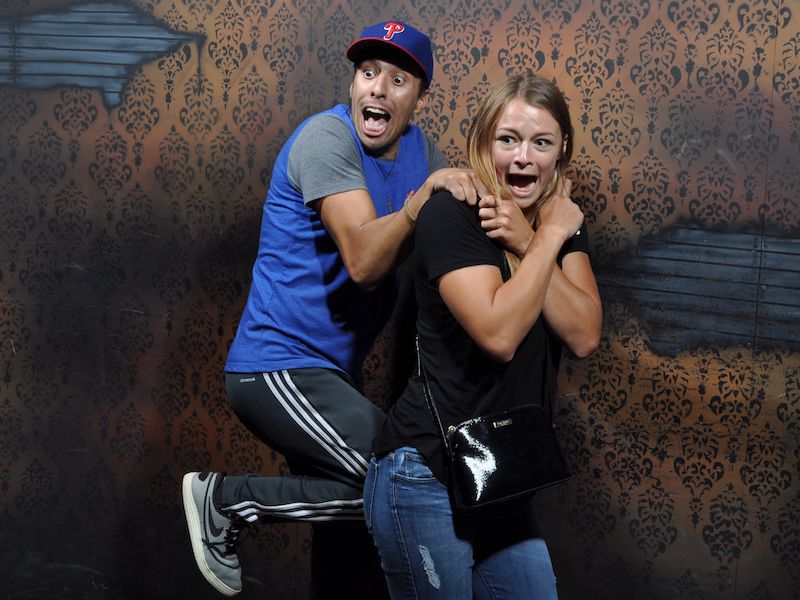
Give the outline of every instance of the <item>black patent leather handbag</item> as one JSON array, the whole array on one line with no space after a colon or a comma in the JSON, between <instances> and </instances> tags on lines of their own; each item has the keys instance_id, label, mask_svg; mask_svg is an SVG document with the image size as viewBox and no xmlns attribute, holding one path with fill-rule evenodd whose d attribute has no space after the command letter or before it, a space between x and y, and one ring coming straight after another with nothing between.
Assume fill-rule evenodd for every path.
<instances>
[{"instance_id":1,"label":"black patent leather handbag","mask_svg":"<svg viewBox=\"0 0 800 600\"><path fill-rule=\"evenodd\" d=\"M445 433L429 387L425 370L422 364L417 339L418 361L426 401L441 434L449 460L449 482L455 506L462 510L471 510L531 495L540 489L568 480L571 476L550 420L541 407L531 404L495 414L476 417L450 427Z\"/></svg>"}]
</instances>

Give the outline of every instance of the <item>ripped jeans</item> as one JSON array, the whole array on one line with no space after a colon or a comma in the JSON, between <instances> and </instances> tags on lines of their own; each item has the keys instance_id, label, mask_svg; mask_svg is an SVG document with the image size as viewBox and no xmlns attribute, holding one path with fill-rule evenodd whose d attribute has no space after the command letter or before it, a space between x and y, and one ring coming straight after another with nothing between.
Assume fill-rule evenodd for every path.
<instances>
[{"instance_id":1,"label":"ripped jeans","mask_svg":"<svg viewBox=\"0 0 800 600\"><path fill-rule=\"evenodd\" d=\"M392 600L444 600L498 599L557 600L555 577L546 543L539 535L529 502L525 501L512 505L505 504L499 510L474 514L453 513L446 487L434 477L422 456L414 448L407 446L390 453L378 460L372 458L365 482L364 509L367 526L379 551Z\"/></svg>"}]
</instances>

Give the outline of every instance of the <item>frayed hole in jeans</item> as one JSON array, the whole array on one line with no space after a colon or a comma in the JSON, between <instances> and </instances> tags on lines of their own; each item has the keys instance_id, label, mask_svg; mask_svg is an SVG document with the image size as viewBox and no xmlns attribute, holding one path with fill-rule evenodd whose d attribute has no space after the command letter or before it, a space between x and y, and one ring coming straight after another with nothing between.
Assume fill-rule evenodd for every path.
<instances>
[{"instance_id":1,"label":"frayed hole in jeans","mask_svg":"<svg viewBox=\"0 0 800 600\"><path fill-rule=\"evenodd\" d=\"M434 561L428 548L420 544L419 549L422 559L422 565L427 576L428 580L432 587L438 590L442 584L439 576L435 569Z\"/></svg>"}]
</instances>

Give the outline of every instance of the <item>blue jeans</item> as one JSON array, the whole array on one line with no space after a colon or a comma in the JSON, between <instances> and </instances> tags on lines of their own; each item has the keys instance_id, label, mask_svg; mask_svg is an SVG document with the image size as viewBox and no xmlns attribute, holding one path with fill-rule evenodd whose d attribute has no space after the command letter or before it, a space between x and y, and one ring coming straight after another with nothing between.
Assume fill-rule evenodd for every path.
<instances>
[{"instance_id":1,"label":"blue jeans","mask_svg":"<svg viewBox=\"0 0 800 600\"><path fill-rule=\"evenodd\" d=\"M471 514L453 513L446 487L436 479L422 457L414 448L406 446L390 453L379 460L372 458L367 474L364 493L364 509L367 526L379 551L390 594L393 600L415 599L459 600L464 599L557 600L555 577L547 546L538 534L529 503L506 504L496 511Z\"/></svg>"}]
</instances>

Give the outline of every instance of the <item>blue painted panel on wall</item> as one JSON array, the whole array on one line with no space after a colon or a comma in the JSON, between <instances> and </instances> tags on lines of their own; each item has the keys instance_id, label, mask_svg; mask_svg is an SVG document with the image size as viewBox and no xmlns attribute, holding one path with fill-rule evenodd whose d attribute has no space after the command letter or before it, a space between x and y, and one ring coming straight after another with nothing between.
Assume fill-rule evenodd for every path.
<instances>
[{"instance_id":1,"label":"blue painted panel on wall","mask_svg":"<svg viewBox=\"0 0 800 600\"><path fill-rule=\"evenodd\" d=\"M47 89L57 86L74 86L101 89L107 106L114 107L120 103L122 90L136 67L171 51L184 42L198 38L197 34L172 31L148 15L126 5L109 3L89 3L72 7L66 11L17 16L0 19L0 84L31 89Z\"/></svg>"}]
</instances>

